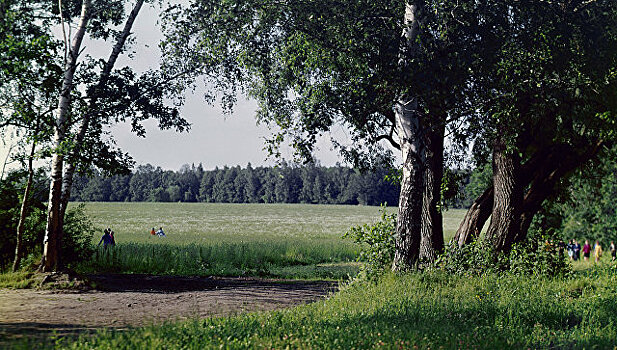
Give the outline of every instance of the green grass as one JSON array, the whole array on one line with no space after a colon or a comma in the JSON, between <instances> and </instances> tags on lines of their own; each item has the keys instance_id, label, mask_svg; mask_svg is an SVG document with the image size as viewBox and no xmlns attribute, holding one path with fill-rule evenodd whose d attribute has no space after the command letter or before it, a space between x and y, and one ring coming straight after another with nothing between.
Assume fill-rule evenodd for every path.
<instances>
[{"instance_id":1,"label":"green grass","mask_svg":"<svg viewBox=\"0 0 617 350\"><path fill-rule=\"evenodd\" d=\"M40 278L31 272L25 271L19 271L17 272L9 272L0 274L0 288L19 289L31 288L34 287L40 283Z\"/></svg>"},{"instance_id":2,"label":"green grass","mask_svg":"<svg viewBox=\"0 0 617 350\"><path fill-rule=\"evenodd\" d=\"M118 245L112 249L100 249L92 260L78 267L79 272L107 272L191 275L237 275L270 276L286 278L316 278L341 279L357 273L359 265L352 263L358 255L358 247L350 240L340 238L350 227L379 220L379 207L324 205L278 204L144 203L86 203L86 211L100 231L107 226L114 230ZM453 210L445 213L444 226L446 240L453 235L465 211ZM151 228L162 226L168 237L160 238L149 234ZM97 234L95 244L101 238ZM387 208L393 212L397 208Z\"/></svg>"},{"instance_id":3,"label":"green grass","mask_svg":"<svg viewBox=\"0 0 617 350\"><path fill-rule=\"evenodd\" d=\"M468 348L491 349L548 348L613 348L617 341L617 280L614 267L593 268L569 278L531 278L524 276L492 275L480 277L462 277L447 275L441 272L429 272L401 276L387 275L377 282L355 282L327 300L282 311L249 314L137 328L122 332L102 331L95 336L59 344L59 348L125 349L146 348L150 349L269 348L335 349L368 348L402 349L417 348Z\"/></svg>"}]
</instances>

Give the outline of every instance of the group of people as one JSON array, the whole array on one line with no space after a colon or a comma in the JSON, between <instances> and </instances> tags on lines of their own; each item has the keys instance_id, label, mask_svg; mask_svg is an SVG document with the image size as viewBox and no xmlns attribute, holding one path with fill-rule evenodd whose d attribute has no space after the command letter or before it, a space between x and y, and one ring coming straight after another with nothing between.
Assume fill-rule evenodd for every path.
<instances>
[{"instance_id":1,"label":"group of people","mask_svg":"<svg viewBox=\"0 0 617 350\"><path fill-rule=\"evenodd\" d=\"M106 248L109 246L114 246L116 243L114 233L111 229L112 228L108 228L104 230L104 234L98 244L99 247L103 242L103 247Z\"/></svg>"},{"instance_id":2,"label":"group of people","mask_svg":"<svg viewBox=\"0 0 617 350\"><path fill-rule=\"evenodd\" d=\"M110 229L112 228L108 228L104 230L104 234L101 238L98 244L99 247L102 243L104 248L106 248L109 246L114 246L116 243L113 230ZM150 232L151 235L154 236L162 237L166 237L166 235L161 227L157 230L153 227Z\"/></svg>"},{"instance_id":3,"label":"group of people","mask_svg":"<svg viewBox=\"0 0 617 350\"><path fill-rule=\"evenodd\" d=\"M582 247L575 239L571 239L566 246L569 258L574 261L579 260L581 251L582 251L584 261L588 261L593 250L594 257L595 263L599 262L603 252L602 246L597 239L593 247L593 249L588 240L587 239ZM615 244L611 241L609 249L611 254L611 260L614 261L616 260L617 250Z\"/></svg>"},{"instance_id":4,"label":"group of people","mask_svg":"<svg viewBox=\"0 0 617 350\"><path fill-rule=\"evenodd\" d=\"M155 228L153 227L150 232L151 235L154 236L162 237L166 237L166 235L163 230L162 227L158 228L160 229L155 231Z\"/></svg>"}]
</instances>

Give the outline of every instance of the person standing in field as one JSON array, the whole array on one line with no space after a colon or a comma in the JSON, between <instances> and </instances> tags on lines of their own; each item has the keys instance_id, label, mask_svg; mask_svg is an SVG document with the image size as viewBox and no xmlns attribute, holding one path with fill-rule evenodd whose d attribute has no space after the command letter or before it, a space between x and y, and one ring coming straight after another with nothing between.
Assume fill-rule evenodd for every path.
<instances>
[{"instance_id":1,"label":"person standing in field","mask_svg":"<svg viewBox=\"0 0 617 350\"><path fill-rule=\"evenodd\" d=\"M586 261L588 261L590 256L591 248L590 244L589 244L588 240L585 240L585 244L584 244L582 249L585 262Z\"/></svg>"},{"instance_id":2,"label":"person standing in field","mask_svg":"<svg viewBox=\"0 0 617 350\"><path fill-rule=\"evenodd\" d=\"M111 245L114 246L115 246L116 243L114 233L111 229L112 228L108 228L108 231L111 237Z\"/></svg>"},{"instance_id":3,"label":"person standing in field","mask_svg":"<svg viewBox=\"0 0 617 350\"><path fill-rule=\"evenodd\" d=\"M594 255L595 263L598 263L602 255L602 248L598 240L597 239L594 245Z\"/></svg>"},{"instance_id":4,"label":"person standing in field","mask_svg":"<svg viewBox=\"0 0 617 350\"><path fill-rule=\"evenodd\" d=\"M103 243L103 247L106 249L108 245L110 245L112 242L112 236L111 236L109 231L106 229L105 231L104 229L104 234L98 244L99 247L101 243Z\"/></svg>"},{"instance_id":5,"label":"person standing in field","mask_svg":"<svg viewBox=\"0 0 617 350\"><path fill-rule=\"evenodd\" d=\"M156 232L154 227L153 227L150 232L151 235L154 236L156 235Z\"/></svg>"},{"instance_id":6,"label":"person standing in field","mask_svg":"<svg viewBox=\"0 0 617 350\"><path fill-rule=\"evenodd\" d=\"M570 260L573 260L574 250L574 244L572 239L570 239L566 247L568 256Z\"/></svg>"},{"instance_id":7,"label":"person standing in field","mask_svg":"<svg viewBox=\"0 0 617 350\"><path fill-rule=\"evenodd\" d=\"M616 259L617 249L613 241L612 240L610 246L611 258L612 256L611 261L615 261Z\"/></svg>"},{"instance_id":8,"label":"person standing in field","mask_svg":"<svg viewBox=\"0 0 617 350\"><path fill-rule=\"evenodd\" d=\"M163 230L161 226L157 232L156 232L159 237L166 237L166 235Z\"/></svg>"},{"instance_id":9,"label":"person standing in field","mask_svg":"<svg viewBox=\"0 0 617 350\"><path fill-rule=\"evenodd\" d=\"M575 240L573 240L574 244L573 249L573 259L574 261L578 261L580 257L580 253L581 247L579 243Z\"/></svg>"}]
</instances>

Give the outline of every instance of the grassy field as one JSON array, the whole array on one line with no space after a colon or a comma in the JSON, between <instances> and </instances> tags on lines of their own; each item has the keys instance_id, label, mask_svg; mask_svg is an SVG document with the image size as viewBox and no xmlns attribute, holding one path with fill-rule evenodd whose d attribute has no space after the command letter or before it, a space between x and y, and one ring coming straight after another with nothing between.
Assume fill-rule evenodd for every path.
<instances>
[{"instance_id":1,"label":"grassy field","mask_svg":"<svg viewBox=\"0 0 617 350\"><path fill-rule=\"evenodd\" d=\"M111 227L119 244L113 249L99 250L92 261L79 267L82 272L109 272L202 275L254 275L290 278L345 278L358 272L358 265L354 262L358 254L358 247L349 240L341 239L342 234L352 226L373 222L379 219L379 207L287 204L220 204L198 203L86 203L87 212L100 232L106 227ZM445 213L444 224L446 240L452 236L464 214L464 210L452 210ZM162 238L149 235L151 227L163 227L168 237ZM97 234L95 244L101 238Z\"/></svg>"},{"instance_id":2,"label":"grassy field","mask_svg":"<svg viewBox=\"0 0 617 350\"><path fill-rule=\"evenodd\" d=\"M505 275L489 275L481 277L463 277L449 275L439 271L399 276L387 275L375 283L356 281L328 300L283 311L247 314L233 317L215 318L139 328L122 332L102 331L94 337L85 337L77 341L70 340L56 345L60 348L77 349L87 348L96 349L206 349L223 348L230 349L253 348L349 349L356 348L413 349L417 348L474 349L517 349L526 348L559 349L613 349L617 341L617 279L614 266L607 265L578 273L571 277L545 278Z\"/></svg>"}]
</instances>

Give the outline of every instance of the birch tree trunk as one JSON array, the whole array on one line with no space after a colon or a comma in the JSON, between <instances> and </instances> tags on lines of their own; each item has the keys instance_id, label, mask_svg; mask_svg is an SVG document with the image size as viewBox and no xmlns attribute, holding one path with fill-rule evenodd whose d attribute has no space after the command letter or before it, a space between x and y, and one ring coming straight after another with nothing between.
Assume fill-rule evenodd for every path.
<instances>
[{"instance_id":1,"label":"birch tree trunk","mask_svg":"<svg viewBox=\"0 0 617 350\"><path fill-rule=\"evenodd\" d=\"M25 220L27 216L28 200L30 195L33 179L33 160L35 153L36 145L36 141L33 141L31 151L28 160L28 176L25 188L20 211L20 215L17 228L16 245L14 261L13 262L12 271L16 272L19 268L23 254L23 236L25 225Z\"/></svg>"},{"instance_id":2,"label":"birch tree trunk","mask_svg":"<svg viewBox=\"0 0 617 350\"><path fill-rule=\"evenodd\" d=\"M116 61L123 49L127 39L131 33L132 27L136 18L142 7L144 0L138 0L134 6L125 23L123 30L118 37L110 55L104 66L85 113L80 124L78 133L74 141L74 146L71 159L67 164L63 179L62 192L62 197L60 211L60 221L64 220L66 209L70 198L72 187L74 174L77 167L78 157L83 147L83 142L86 135L91 124L92 119L95 113L95 109L103 87L107 84L111 72L115 65Z\"/></svg>"},{"instance_id":3,"label":"birch tree trunk","mask_svg":"<svg viewBox=\"0 0 617 350\"><path fill-rule=\"evenodd\" d=\"M413 268L418 262L421 236L421 226L423 194L423 159L424 149L417 97L402 93L395 105L395 116L398 136L402 154L403 164L400 197L396 233L395 252L392 269L397 272ZM405 40L401 48L400 64L403 72L408 64L407 58L413 51L419 28L418 17L418 3L411 4L407 3L405 11L403 36Z\"/></svg>"},{"instance_id":4,"label":"birch tree trunk","mask_svg":"<svg viewBox=\"0 0 617 350\"><path fill-rule=\"evenodd\" d=\"M418 263L421 237L423 198L423 162L421 158L423 147L421 137L417 137L420 130L420 122L416 113L417 109L417 101L413 99L399 101L396 110L398 131L401 136L400 144L403 156L403 170L396 230L397 236L395 244L395 253L393 264L393 271L403 271L414 267Z\"/></svg>"},{"instance_id":5,"label":"birch tree trunk","mask_svg":"<svg viewBox=\"0 0 617 350\"><path fill-rule=\"evenodd\" d=\"M421 241L420 248L420 259L430 262L434 262L438 254L443 251L444 245L441 205L441 186L443 175L443 163L444 135L445 129L443 125L436 125L427 132L426 141L426 165L424 169L424 188L422 216Z\"/></svg>"},{"instance_id":6,"label":"birch tree trunk","mask_svg":"<svg viewBox=\"0 0 617 350\"><path fill-rule=\"evenodd\" d=\"M64 65L64 74L54 126L54 152L51 165L51 178L48 209L48 216L43 246L43 255L40 270L45 272L59 269L62 232L62 227L60 218L62 189L63 163L64 159L63 149L68 128L68 117L70 106L70 97L73 86L74 73L77 67L77 59L81 49L81 45L86 31L89 18L90 0L83 0L79 22Z\"/></svg>"}]
</instances>

